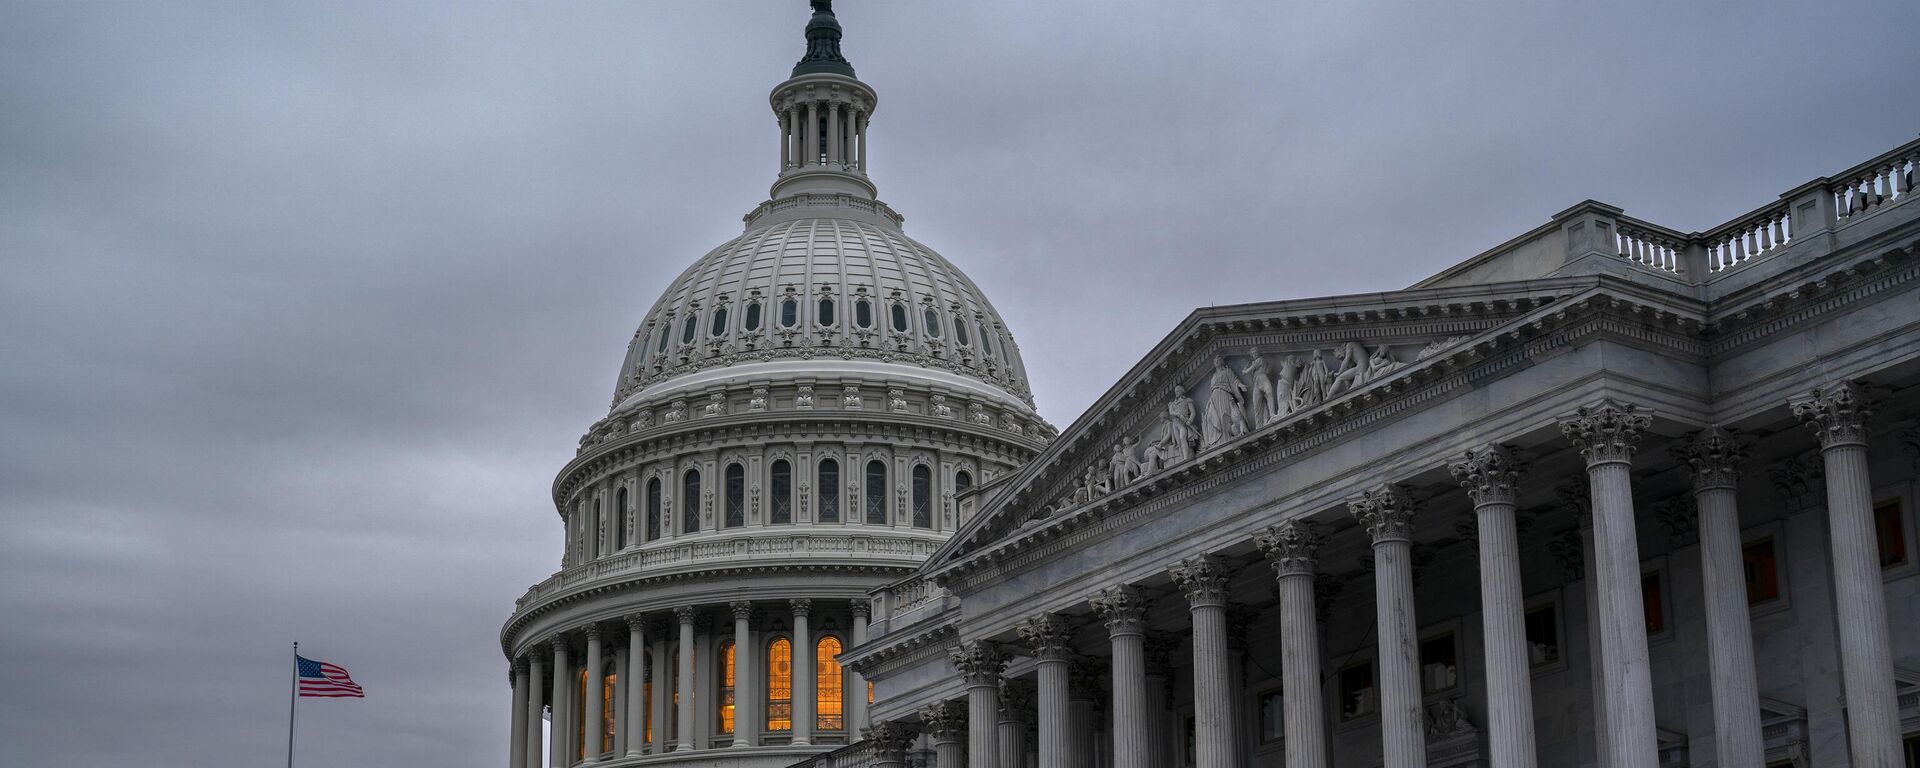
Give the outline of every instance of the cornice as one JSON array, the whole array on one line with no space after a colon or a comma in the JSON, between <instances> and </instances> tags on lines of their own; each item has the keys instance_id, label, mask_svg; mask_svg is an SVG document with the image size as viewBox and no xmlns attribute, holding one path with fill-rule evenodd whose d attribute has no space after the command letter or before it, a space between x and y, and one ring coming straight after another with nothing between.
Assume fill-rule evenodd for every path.
<instances>
[{"instance_id":1,"label":"cornice","mask_svg":"<svg viewBox=\"0 0 1920 768\"><path fill-rule=\"evenodd\" d=\"M1787 283L1753 298L1732 302L1733 306L1716 309L1710 316L1713 339L1709 353L1717 358L1760 344L1777 335L1891 291L1920 277L1920 261L1911 257L1920 250L1920 240L1911 240L1903 245L1898 244L1877 249L1869 255L1822 273Z\"/></svg>"},{"instance_id":2,"label":"cornice","mask_svg":"<svg viewBox=\"0 0 1920 768\"><path fill-rule=\"evenodd\" d=\"M887 673L936 657L944 657L950 647L958 643L957 614L950 613L938 620L915 625L915 631L908 634L889 633L843 654L841 659L844 666L870 680L883 678Z\"/></svg>"}]
</instances>

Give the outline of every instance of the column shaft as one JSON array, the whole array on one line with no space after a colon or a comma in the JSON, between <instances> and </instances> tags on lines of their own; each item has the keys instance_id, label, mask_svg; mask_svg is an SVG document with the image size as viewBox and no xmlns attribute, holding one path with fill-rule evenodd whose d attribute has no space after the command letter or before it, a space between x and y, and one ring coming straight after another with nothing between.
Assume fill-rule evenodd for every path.
<instances>
[{"instance_id":1,"label":"column shaft","mask_svg":"<svg viewBox=\"0 0 1920 768\"><path fill-rule=\"evenodd\" d=\"M556 638L553 644L553 702L550 719L550 767L555 768L565 768L568 764L568 745L571 741L566 723L570 699L568 681L571 669L569 653L564 640Z\"/></svg>"},{"instance_id":2,"label":"column shaft","mask_svg":"<svg viewBox=\"0 0 1920 768\"><path fill-rule=\"evenodd\" d=\"M602 636L598 626L589 626L587 637L585 691L586 695L582 720L584 724L581 750L584 763L597 763L602 752L602 742L605 729L604 722L605 700Z\"/></svg>"},{"instance_id":3,"label":"column shaft","mask_svg":"<svg viewBox=\"0 0 1920 768\"><path fill-rule=\"evenodd\" d=\"M520 765L526 768L540 768L544 751L544 744L542 735L543 711L545 704L545 671L543 662L535 652L529 652L528 671L529 687L524 725L526 737Z\"/></svg>"},{"instance_id":4,"label":"column shaft","mask_svg":"<svg viewBox=\"0 0 1920 768\"><path fill-rule=\"evenodd\" d=\"M1760 765L1764 762L1750 619L1745 590L1743 551L1734 486L1698 488L1696 496L1707 626L1717 764L1727 766Z\"/></svg>"},{"instance_id":5,"label":"column shaft","mask_svg":"<svg viewBox=\"0 0 1920 768\"><path fill-rule=\"evenodd\" d=\"M1823 450L1836 612L1840 629L1843 684L1846 697L1851 756L1854 768L1899 768L1903 765L1885 599L1871 505L1872 501L1865 446L1862 442L1830 445Z\"/></svg>"},{"instance_id":6,"label":"column shaft","mask_svg":"<svg viewBox=\"0 0 1920 768\"><path fill-rule=\"evenodd\" d=\"M673 670L670 666L669 644L666 639L668 625L663 622L655 625L660 631L660 638L653 641L653 657L650 704L652 719L652 736L650 743L652 754L664 754L667 750L667 743L670 739L668 726L670 709L673 699Z\"/></svg>"},{"instance_id":7,"label":"column shaft","mask_svg":"<svg viewBox=\"0 0 1920 768\"><path fill-rule=\"evenodd\" d=\"M510 725L510 740L508 768L524 768L526 757L526 744L528 729L528 719L526 715L529 697L529 674L524 660L517 660L513 668Z\"/></svg>"},{"instance_id":8,"label":"column shaft","mask_svg":"<svg viewBox=\"0 0 1920 768\"><path fill-rule=\"evenodd\" d=\"M996 725L999 718L999 690L996 681L983 681L975 679L969 681L967 689L968 709L968 768L994 768L999 752Z\"/></svg>"},{"instance_id":9,"label":"column shaft","mask_svg":"<svg viewBox=\"0 0 1920 768\"><path fill-rule=\"evenodd\" d=\"M792 153L791 122L791 110L782 112L780 119L781 141L781 169L785 170L791 166Z\"/></svg>"},{"instance_id":10,"label":"column shaft","mask_svg":"<svg viewBox=\"0 0 1920 768\"><path fill-rule=\"evenodd\" d=\"M844 669L843 674L847 684L846 704L848 740L857 741L869 723L869 705L866 682L861 674L850 669ZM851 630L852 644L857 647L868 640L869 606L864 600L855 600L851 606L853 623Z\"/></svg>"},{"instance_id":11,"label":"column shaft","mask_svg":"<svg viewBox=\"0 0 1920 768\"><path fill-rule=\"evenodd\" d=\"M1654 725L1652 691L1637 540L1628 463L1622 460L1589 465L1589 482L1594 514L1594 535L1598 554L1599 602L1607 703L1608 753L1621 768L1653 768L1657 763L1657 732Z\"/></svg>"},{"instance_id":12,"label":"column shaft","mask_svg":"<svg viewBox=\"0 0 1920 768\"><path fill-rule=\"evenodd\" d=\"M754 715L758 712L757 699L758 688L750 671L755 669L751 628L751 603L737 602L733 604L734 610L734 731L733 746L738 747L752 747L758 744L758 725Z\"/></svg>"},{"instance_id":13,"label":"column shaft","mask_svg":"<svg viewBox=\"0 0 1920 768\"><path fill-rule=\"evenodd\" d=\"M1611 765L1608 736L1607 700L1605 679L1609 666L1606 660L1606 646L1601 637L1603 630L1601 615L1598 570L1599 555L1589 514L1583 521L1580 530L1583 549L1583 558L1588 646L1589 683L1592 702L1596 764L1603 766Z\"/></svg>"},{"instance_id":14,"label":"column shaft","mask_svg":"<svg viewBox=\"0 0 1920 768\"><path fill-rule=\"evenodd\" d=\"M791 601L793 611L792 702L792 735L790 743L796 745L806 745L811 743L815 719L816 688L814 662L814 648L809 629L810 600L803 599Z\"/></svg>"},{"instance_id":15,"label":"column shaft","mask_svg":"<svg viewBox=\"0 0 1920 768\"><path fill-rule=\"evenodd\" d=\"M695 694L694 657L696 649L695 612L691 607L683 607L676 610L676 617L679 621L679 640L677 654L677 678L674 686L678 696L676 738L677 742L674 752L691 751L694 747Z\"/></svg>"},{"instance_id":16,"label":"column shaft","mask_svg":"<svg viewBox=\"0 0 1920 768\"><path fill-rule=\"evenodd\" d=\"M997 768L1024 768L1025 742L1025 724L1019 720L1003 713L1002 719L996 724L998 752Z\"/></svg>"},{"instance_id":17,"label":"column shaft","mask_svg":"<svg viewBox=\"0 0 1920 768\"><path fill-rule=\"evenodd\" d=\"M841 163L843 157L841 135L841 118L842 108L840 104L834 103L829 106L828 112L827 135L827 146L828 164L837 166Z\"/></svg>"},{"instance_id":18,"label":"column shaft","mask_svg":"<svg viewBox=\"0 0 1920 768\"><path fill-rule=\"evenodd\" d=\"M1385 768L1421 768L1425 766L1423 705L1418 672L1418 654L1411 570L1411 542L1405 539L1379 540L1374 545L1381 713Z\"/></svg>"},{"instance_id":19,"label":"column shaft","mask_svg":"<svg viewBox=\"0 0 1920 768\"><path fill-rule=\"evenodd\" d=\"M1111 640L1111 663L1113 714L1113 744L1114 768L1149 768L1148 729L1144 648L1144 635L1136 633L1112 635Z\"/></svg>"},{"instance_id":20,"label":"column shaft","mask_svg":"<svg viewBox=\"0 0 1920 768\"><path fill-rule=\"evenodd\" d=\"M1288 575L1279 579L1282 620L1282 666L1286 764L1290 768L1326 768L1328 761L1323 715L1317 618L1315 610L1313 575L1309 572Z\"/></svg>"},{"instance_id":21,"label":"column shaft","mask_svg":"<svg viewBox=\"0 0 1920 768\"><path fill-rule=\"evenodd\" d=\"M1038 690L1037 697L1039 752L1039 768L1070 768L1069 709L1069 663L1064 657L1056 658L1041 658L1037 665Z\"/></svg>"},{"instance_id":22,"label":"column shaft","mask_svg":"<svg viewBox=\"0 0 1920 768\"><path fill-rule=\"evenodd\" d=\"M1531 768L1536 765L1531 688L1531 673L1525 635L1523 594L1518 559L1518 545L1513 503L1509 500L1477 504L1481 593L1489 715L1489 746L1493 768Z\"/></svg>"},{"instance_id":23,"label":"column shaft","mask_svg":"<svg viewBox=\"0 0 1920 768\"><path fill-rule=\"evenodd\" d=\"M624 675L630 677L626 685L626 730L625 755L637 756L643 753L645 746L646 720L645 689L647 649L643 621L638 615L628 618L629 633L627 670Z\"/></svg>"},{"instance_id":24,"label":"column shaft","mask_svg":"<svg viewBox=\"0 0 1920 768\"><path fill-rule=\"evenodd\" d=\"M1231 697L1226 643L1227 637L1225 606L1218 604L1193 606L1191 610L1196 742L1196 768L1228 768L1234 752L1231 742Z\"/></svg>"},{"instance_id":25,"label":"column shaft","mask_svg":"<svg viewBox=\"0 0 1920 768\"><path fill-rule=\"evenodd\" d=\"M866 173L868 160L867 145L867 132L868 114L863 112L860 116L856 125L858 133L858 165L862 173Z\"/></svg>"},{"instance_id":26,"label":"column shaft","mask_svg":"<svg viewBox=\"0 0 1920 768\"><path fill-rule=\"evenodd\" d=\"M801 157L801 166L815 166L820 163L819 136L819 104L811 101L807 106L807 113Z\"/></svg>"},{"instance_id":27,"label":"column shaft","mask_svg":"<svg viewBox=\"0 0 1920 768\"><path fill-rule=\"evenodd\" d=\"M616 758L624 756L628 750L627 739L630 721L627 704L630 699L630 693L632 670L628 645L619 644L615 653L615 685L610 706L613 718L612 729L611 757Z\"/></svg>"},{"instance_id":28,"label":"column shaft","mask_svg":"<svg viewBox=\"0 0 1920 768\"><path fill-rule=\"evenodd\" d=\"M951 734L942 734L934 740L935 764L936 768L966 768L967 762L965 758L965 745L957 735Z\"/></svg>"}]
</instances>

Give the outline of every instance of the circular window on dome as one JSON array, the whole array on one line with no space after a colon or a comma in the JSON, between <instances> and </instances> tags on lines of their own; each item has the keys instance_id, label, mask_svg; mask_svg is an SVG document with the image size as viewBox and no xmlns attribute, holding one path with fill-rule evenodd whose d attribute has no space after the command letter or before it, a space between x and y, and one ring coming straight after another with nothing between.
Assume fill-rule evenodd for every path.
<instances>
[{"instance_id":1,"label":"circular window on dome","mask_svg":"<svg viewBox=\"0 0 1920 768\"><path fill-rule=\"evenodd\" d=\"M957 313L954 314L954 324L957 343L961 345L969 345L970 341L967 322Z\"/></svg>"},{"instance_id":2,"label":"circular window on dome","mask_svg":"<svg viewBox=\"0 0 1920 768\"><path fill-rule=\"evenodd\" d=\"M891 328L894 332L901 333L907 332L908 328L908 318L905 305L895 301L890 307L890 320Z\"/></svg>"},{"instance_id":3,"label":"circular window on dome","mask_svg":"<svg viewBox=\"0 0 1920 768\"><path fill-rule=\"evenodd\" d=\"M835 300L829 296L822 296L818 302L818 308L817 321L820 326L830 327L836 324L835 309Z\"/></svg>"},{"instance_id":4,"label":"circular window on dome","mask_svg":"<svg viewBox=\"0 0 1920 768\"><path fill-rule=\"evenodd\" d=\"M855 320L858 327L865 329L873 328L874 318L870 299L862 297L855 302Z\"/></svg>"},{"instance_id":5,"label":"circular window on dome","mask_svg":"<svg viewBox=\"0 0 1920 768\"><path fill-rule=\"evenodd\" d=\"M762 309L760 301L753 301L747 305L744 311L743 324L744 330L748 332L756 332L760 329Z\"/></svg>"},{"instance_id":6,"label":"circular window on dome","mask_svg":"<svg viewBox=\"0 0 1920 768\"><path fill-rule=\"evenodd\" d=\"M792 298L782 300L780 311L780 325L785 328L794 328L798 323L798 302Z\"/></svg>"},{"instance_id":7,"label":"circular window on dome","mask_svg":"<svg viewBox=\"0 0 1920 768\"><path fill-rule=\"evenodd\" d=\"M938 313L931 307L926 307L923 311L923 319L928 337L933 338L939 338L941 335L941 328Z\"/></svg>"},{"instance_id":8,"label":"circular window on dome","mask_svg":"<svg viewBox=\"0 0 1920 768\"><path fill-rule=\"evenodd\" d=\"M727 330L727 322L728 312L726 307L718 307L714 312L710 326L710 334L714 337L721 337L725 335Z\"/></svg>"}]
</instances>

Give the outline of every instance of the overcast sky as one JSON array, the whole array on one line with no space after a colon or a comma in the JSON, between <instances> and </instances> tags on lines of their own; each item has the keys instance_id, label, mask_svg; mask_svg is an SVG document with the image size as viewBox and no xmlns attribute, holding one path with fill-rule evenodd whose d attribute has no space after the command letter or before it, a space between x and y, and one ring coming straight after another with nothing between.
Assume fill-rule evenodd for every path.
<instances>
[{"instance_id":1,"label":"overcast sky","mask_svg":"<svg viewBox=\"0 0 1920 768\"><path fill-rule=\"evenodd\" d=\"M0 2L0 764L260 767L283 759L290 642L353 671L369 698L302 704L302 764L364 768L493 765L504 760L509 692L496 635L515 598L558 566L561 531L547 489L586 426L605 413L626 341L667 280L732 235L772 181L778 149L765 97L801 54L805 2L276 3L92 2ZM970 273L1021 341L1042 413L1062 428L1196 306L1399 288L1530 228L1589 196L1682 231L1705 229L1915 137L1920 125L1913 2L1078 2L842 2L846 54L882 98L872 126L872 175L910 233Z\"/></svg>"}]
</instances>

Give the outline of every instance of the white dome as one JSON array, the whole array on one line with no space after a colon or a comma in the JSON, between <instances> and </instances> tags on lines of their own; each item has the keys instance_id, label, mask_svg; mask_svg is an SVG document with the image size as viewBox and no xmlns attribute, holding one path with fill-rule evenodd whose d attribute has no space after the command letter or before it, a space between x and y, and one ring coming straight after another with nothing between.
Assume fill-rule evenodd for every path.
<instances>
[{"instance_id":1,"label":"white dome","mask_svg":"<svg viewBox=\"0 0 1920 768\"><path fill-rule=\"evenodd\" d=\"M748 216L750 230L701 257L663 292L630 344L614 399L614 410L702 384L717 376L743 375L746 367L792 375L845 373L852 370L926 380L964 388L1031 413L1031 396L1016 345L1001 319L972 281L939 254L899 232L883 204L835 195L794 196L803 204L776 211L764 206ZM727 372L696 373L724 367Z\"/></svg>"}]
</instances>

